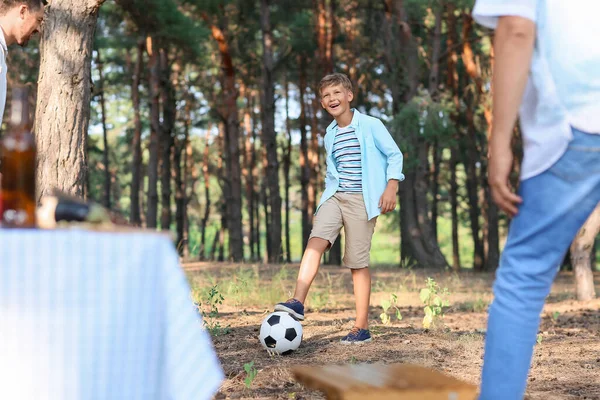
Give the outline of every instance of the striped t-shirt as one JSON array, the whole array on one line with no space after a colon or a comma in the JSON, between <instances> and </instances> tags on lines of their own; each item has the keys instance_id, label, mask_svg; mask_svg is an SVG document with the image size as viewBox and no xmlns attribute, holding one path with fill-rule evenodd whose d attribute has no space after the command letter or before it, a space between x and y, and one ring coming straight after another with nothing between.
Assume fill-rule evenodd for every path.
<instances>
[{"instance_id":1,"label":"striped t-shirt","mask_svg":"<svg viewBox=\"0 0 600 400\"><path fill-rule=\"evenodd\" d=\"M333 144L332 155L336 163L339 174L339 191L348 192L362 192L361 152L360 149L360 144L358 140L353 127L350 126L342 128L338 128L336 134L335 139Z\"/></svg>"}]
</instances>

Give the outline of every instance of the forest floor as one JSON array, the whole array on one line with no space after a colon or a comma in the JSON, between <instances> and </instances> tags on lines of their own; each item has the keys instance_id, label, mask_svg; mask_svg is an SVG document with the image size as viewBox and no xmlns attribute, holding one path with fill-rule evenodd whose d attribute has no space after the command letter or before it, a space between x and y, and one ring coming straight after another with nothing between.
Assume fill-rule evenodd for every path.
<instances>
[{"instance_id":1,"label":"forest floor","mask_svg":"<svg viewBox=\"0 0 600 400\"><path fill-rule=\"evenodd\" d=\"M374 342L361 346L344 346L338 342L353 326L354 308L351 277L348 271L340 267L322 267L307 300L306 319L303 323L303 342L298 350L287 356L271 356L261 347L258 338L260 324L276 302L286 300L293 289L298 265L270 265L199 263L189 263L183 265L192 286L195 299L204 302L204 310L211 301L218 309L219 313L205 319L226 377L216 398L309 399L323 399L322 393L309 390L294 380L289 368L298 365L309 365L373 363L413 363L433 368L474 384L479 382L486 325L486 310L492 299L491 286L494 274L465 271L461 273L379 267L373 267L373 290L370 314L370 321ZM559 274L545 307L529 378L527 395L531 399L600 399L600 300L583 303L574 300L574 276L567 272ZM449 304L439 328L427 330L422 327L424 312L419 295L427 277L434 278L441 288L447 288ZM399 321L390 309L391 322L384 324L381 319L382 304L393 296L397 296L397 306L403 317ZM257 374L247 388L244 365L252 362ZM600 275L596 273L595 282L600 282ZM217 285L211 296L209 290Z\"/></svg>"}]
</instances>

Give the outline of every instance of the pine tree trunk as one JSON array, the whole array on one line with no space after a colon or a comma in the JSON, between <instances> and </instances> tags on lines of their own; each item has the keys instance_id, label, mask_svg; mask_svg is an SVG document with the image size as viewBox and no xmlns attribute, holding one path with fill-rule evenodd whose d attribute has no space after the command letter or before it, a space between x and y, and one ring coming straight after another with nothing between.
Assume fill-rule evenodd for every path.
<instances>
[{"instance_id":1,"label":"pine tree trunk","mask_svg":"<svg viewBox=\"0 0 600 400\"><path fill-rule=\"evenodd\" d=\"M268 258L270 262L278 262L282 259L281 232L281 200L279 180L279 167L274 115L275 109L274 87L273 40L271 28L270 5L272 0L261 0L261 24L263 49L262 80L262 141L266 154L267 162L265 176L268 186L268 200L270 208L270 219L267 235L269 246Z\"/></svg>"},{"instance_id":2,"label":"pine tree trunk","mask_svg":"<svg viewBox=\"0 0 600 400\"><path fill-rule=\"evenodd\" d=\"M593 277L591 256L593 253L594 241L600 230L600 203L588 218L576 236L570 248L571 262L575 274L576 286L577 300L582 301L588 301L594 299L596 296Z\"/></svg>"},{"instance_id":3,"label":"pine tree trunk","mask_svg":"<svg viewBox=\"0 0 600 400\"><path fill-rule=\"evenodd\" d=\"M453 102L455 109L455 113L451 116L455 126L458 126L458 113L460 109L460 101L458 96L459 88L459 80L457 68L458 55L455 46L457 45L458 37L456 22L454 3L450 1L445 4L447 17L446 21L448 28L446 47L451 50L447 59L447 86L451 89ZM451 148L451 154L449 164L451 173L450 182L450 194L452 229L452 268L456 271L460 270L461 266L460 259L459 234L458 229L459 225L458 212L458 192L457 167L459 159L458 148L458 144L453 144ZM458 133L454 140L459 141Z\"/></svg>"},{"instance_id":4,"label":"pine tree trunk","mask_svg":"<svg viewBox=\"0 0 600 400\"><path fill-rule=\"evenodd\" d=\"M111 176L109 162L109 153L108 136L106 120L106 112L104 90L104 82L103 63L101 57L101 49L96 49L97 55L96 61L99 77L98 87L99 95L99 100L101 108L101 122L103 134L103 154L104 176L104 182L103 199L102 203L107 209L111 209Z\"/></svg>"},{"instance_id":5,"label":"pine tree trunk","mask_svg":"<svg viewBox=\"0 0 600 400\"><path fill-rule=\"evenodd\" d=\"M191 124L191 111L190 96L186 92L186 100L183 123L184 127L184 136L181 142L175 144L174 151L174 165L175 185L176 191L175 195L176 209L176 226L177 236L176 240L178 251L181 256L187 256L189 252L188 247L188 241L185 221L187 218L187 186L187 150L189 143L189 128Z\"/></svg>"},{"instance_id":6,"label":"pine tree trunk","mask_svg":"<svg viewBox=\"0 0 600 400\"><path fill-rule=\"evenodd\" d=\"M286 75L286 80L284 85L285 95L286 128L287 136L287 142L284 148L284 162L285 196L285 231L286 242L285 250L286 248L285 256L286 262L291 263L291 251L290 228L290 173L291 163L292 141L289 113L289 83Z\"/></svg>"},{"instance_id":7,"label":"pine tree trunk","mask_svg":"<svg viewBox=\"0 0 600 400\"><path fill-rule=\"evenodd\" d=\"M474 53L469 40L472 33L473 20L470 14L464 13L463 18L462 43L463 50L462 59L467 73L474 83L476 87L472 95L465 99L467 106L465 114L467 126L467 137L464 138L466 149L464 163L467 173L467 191L469 202L469 210L471 229L474 246L474 270L482 270L484 266L484 250L483 241L480 234L479 218L481 214L478 195L479 189L479 179L477 175L476 163L480 162L481 157L477 145L477 133L474 121L474 109L479 102L482 86L481 78L475 60Z\"/></svg>"},{"instance_id":8,"label":"pine tree trunk","mask_svg":"<svg viewBox=\"0 0 600 400\"><path fill-rule=\"evenodd\" d=\"M37 170L38 199L50 193L54 187L74 195L84 197L87 178L87 137L90 114L91 84L91 62L93 41L99 9L104 0L65 0L60 2L53 2L46 12L40 46L40 63L35 121L36 144L38 153Z\"/></svg>"},{"instance_id":9,"label":"pine tree trunk","mask_svg":"<svg viewBox=\"0 0 600 400\"><path fill-rule=\"evenodd\" d=\"M143 40L139 40L137 48L137 57L133 73L131 94L134 117L134 128L132 142L132 152L133 156L132 167L132 179L130 192L130 220L133 225L137 226L141 226L140 193L140 189L142 182L141 172L142 170L142 155L141 142L142 130L140 112L140 94L139 89L143 65L143 57L145 44Z\"/></svg>"},{"instance_id":10,"label":"pine tree trunk","mask_svg":"<svg viewBox=\"0 0 600 400\"><path fill-rule=\"evenodd\" d=\"M306 62L304 57L299 56L299 76L300 114L299 118L300 128L300 147L299 162L300 172L301 194L302 228L302 250L306 248L308 240L312 227L312 216L309 209L309 193L310 169L308 157L307 127L305 90L307 85L306 76Z\"/></svg>"},{"instance_id":11,"label":"pine tree trunk","mask_svg":"<svg viewBox=\"0 0 600 400\"><path fill-rule=\"evenodd\" d=\"M453 147L451 150L450 168L451 172L450 183L451 220L452 240L452 268L456 271L460 270L461 266L460 259L460 251L458 227L459 227L458 212L458 185L456 172L458 155L457 154L457 149Z\"/></svg>"},{"instance_id":12,"label":"pine tree trunk","mask_svg":"<svg viewBox=\"0 0 600 400\"><path fill-rule=\"evenodd\" d=\"M209 160L209 142L211 127L209 126L206 132L203 157L203 165L202 167L204 184L205 206L203 217L201 221L200 231L201 237L199 253L199 259L204 261L207 257L206 254L207 250L206 243L206 230L210 214L211 203L210 190ZM212 256L211 259L215 259Z\"/></svg>"},{"instance_id":13,"label":"pine tree trunk","mask_svg":"<svg viewBox=\"0 0 600 400\"><path fill-rule=\"evenodd\" d=\"M160 72L159 49L155 38L147 37L147 50L149 57L149 68L150 72L149 79L150 107L150 123L151 129L148 148L149 152L148 169L147 210L146 223L148 228L157 228L158 199L158 171L159 155L160 121Z\"/></svg>"},{"instance_id":14,"label":"pine tree trunk","mask_svg":"<svg viewBox=\"0 0 600 400\"><path fill-rule=\"evenodd\" d=\"M431 217L432 229L436 242L438 241L438 229L437 222L438 218L439 188L440 187L439 180L440 166L441 168L442 149L438 149L438 143L437 138L432 145L433 161L431 174L432 178L431 177L432 183L431 188L432 198Z\"/></svg>"},{"instance_id":15,"label":"pine tree trunk","mask_svg":"<svg viewBox=\"0 0 600 400\"><path fill-rule=\"evenodd\" d=\"M253 131L252 114L253 103L251 94L249 92L246 97L246 108L244 114L245 140L244 151L244 167L242 173L245 180L245 194L247 205L247 210L249 221L249 236L250 260L256 260L255 245L255 235L254 190L254 144L252 140Z\"/></svg>"},{"instance_id":16,"label":"pine tree trunk","mask_svg":"<svg viewBox=\"0 0 600 400\"><path fill-rule=\"evenodd\" d=\"M172 187L172 159L174 151L174 140L173 131L175 123L176 113L176 106L175 89L171 79L171 66L168 59L167 51L164 48L160 50L160 87L162 101L163 115L163 120L160 131L160 147L162 152L161 167L161 230L170 230L172 219L171 203Z\"/></svg>"}]
</instances>

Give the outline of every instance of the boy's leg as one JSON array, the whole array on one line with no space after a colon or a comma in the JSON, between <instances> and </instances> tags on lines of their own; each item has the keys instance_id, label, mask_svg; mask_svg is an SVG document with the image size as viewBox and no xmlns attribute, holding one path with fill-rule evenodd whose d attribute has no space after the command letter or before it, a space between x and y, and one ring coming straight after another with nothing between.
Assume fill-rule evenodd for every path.
<instances>
[{"instance_id":1,"label":"boy's leg","mask_svg":"<svg viewBox=\"0 0 600 400\"><path fill-rule=\"evenodd\" d=\"M296 318L303 319L304 304L310 287L318 271L323 253L331 246L338 236L342 226L342 215L339 203L338 195L336 194L325 202L319 209L315 216L313 226L308 243L303 255L299 271L293 298L284 303L280 303L275 306L276 311L285 311L289 312L293 311ZM295 301L301 304L293 304Z\"/></svg>"},{"instance_id":2,"label":"boy's leg","mask_svg":"<svg viewBox=\"0 0 600 400\"><path fill-rule=\"evenodd\" d=\"M370 300L371 286L371 277L369 269L371 241L374 231L376 223L376 218L369 221L365 207L362 193L357 194L345 194L341 203L343 216L345 239L344 265L352 270L356 308L356 321L355 326L364 329L368 329L368 316Z\"/></svg>"},{"instance_id":3,"label":"boy's leg","mask_svg":"<svg viewBox=\"0 0 600 400\"><path fill-rule=\"evenodd\" d=\"M494 300L490 308L486 340L480 399L522 399L526 390L527 377L540 320L540 314L560 264L571 242L582 225L600 200L600 135L591 135L575 132L575 138L564 156L548 171L521 183L520 193L524 201L511 224L506 245L502 255L494 286Z\"/></svg>"},{"instance_id":4,"label":"boy's leg","mask_svg":"<svg viewBox=\"0 0 600 400\"><path fill-rule=\"evenodd\" d=\"M318 271L321 259L323 254L330 245L330 241L317 237L312 237L308 242L302 258L293 298L303 303L305 302L309 289Z\"/></svg>"},{"instance_id":5,"label":"boy's leg","mask_svg":"<svg viewBox=\"0 0 600 400\"><path fill-rule=\"evenodd\" d=\"M369 268L362 268L360 269L352 269L352 274L356 307L356 319L355 326L362 329L368 329L368 316L370 300L371 286L371 277Z\"/></svg>"}]
</instances>

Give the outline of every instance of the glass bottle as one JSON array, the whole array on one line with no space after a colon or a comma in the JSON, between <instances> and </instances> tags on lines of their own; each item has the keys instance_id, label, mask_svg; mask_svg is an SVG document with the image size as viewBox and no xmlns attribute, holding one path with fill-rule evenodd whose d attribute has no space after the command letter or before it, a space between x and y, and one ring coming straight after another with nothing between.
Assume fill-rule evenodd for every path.
<instances>
[{"instance_id":1,"label":"glass bottle","mask_svg":"<svg viewBox=\"0 0 600 400\"><path fill-rule=\"evenodd\" d=\"M3 135L0 140L0 172L1 176L0 205L0 223L3 228L30 228L36 226L36 151L35 138L31 131L31 124L29 114L29 91L27 86L19 86L12 89L11 115L9 132Z\"/></svg>"}]
</instances>

